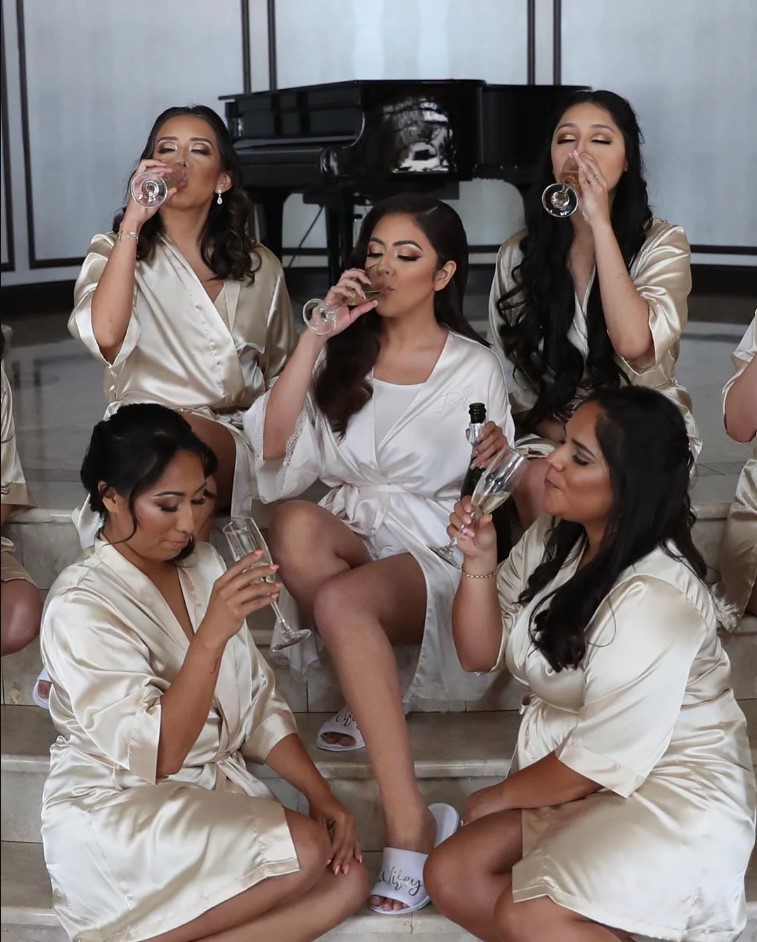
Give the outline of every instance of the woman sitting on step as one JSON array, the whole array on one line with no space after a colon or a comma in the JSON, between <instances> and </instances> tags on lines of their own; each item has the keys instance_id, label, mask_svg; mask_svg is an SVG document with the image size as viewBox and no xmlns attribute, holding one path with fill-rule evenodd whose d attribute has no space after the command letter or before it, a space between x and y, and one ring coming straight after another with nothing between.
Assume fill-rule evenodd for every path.
<instances>
[{"instance_id":1,"label":"woman sitting on step","mask_svg":"<svg viewBox=\"0 0 757 942\"><path fill-rule=\"evenodd\" d=\"M2 551L0 557L1 598L2 614L0 620L3 656L20 651L35 639L39 633L42 607L39 591L26 570L16 557L12 541L2 535ZM17 451L11 387L6 375L3 361L5 352L5 334L0 329L0 378L2 387L0 445L2 460L0 488L0 526L4 526L7 519L15 509L33 506ZM44 676L37 680L33 694L35 701L44 706L49 685L48 679Z\"/></svg>"},{"instance_id":2,"label":"woman sitting on step","mask_svg":"<svg viewBox=\"0 0 757 942\"><path fill-rule=\"evenodd\" d=\"M526 446L531 460L514 496L521 522L528 527L541 512L547 454L564 439L564 423L579 402L593 389L631 384L656 388L671 398L684 414L693 454L701 449L689 395L675 377L680 338L687 321L687 298L691 288L690 249L684 230L652 215L643 172L641 132L630 102L610 91L583 91L571 94L555 116L532 190L525 203L526 226L500 247L490 299L490 333L502 347L508 367L508 386L520 446ZM573 162L573 182L579 194L577 210L565 218L554 218L542 205L542 191L561 177L567 162Z\"/></svg>"},{"instance_id":3,"label":"woman sitting on step","mask_svg":"<svg viewBox=\"0 0 757 942\"><path fill-rule=\"evenodd\" d=\"M467 240L461 220L450 206L426 196L402 195L379 202L365 217L356 248L358 267L345 272L326 297L337 313L330 337L306 329L273 390L254 404L243 422L259 461L257 479L262 500L299 495L319 477L331 489L320 504L291 500L277 508L267 535L283 581L298 609L290 614L315 628L329 654L348 705L319 731L318 746L335 752L366 746L378 781L385 824L384 864L371 903L381 913L407 913L429 902L422 884L423 859L435 842L457 824L452 807L429 808L416 781L405 714L414 700L476 700L487 690L491 678L466 677L459 664L451 637L450 610L460 572L428 549L444 542L445 527L472 456L465 436L470 402L485 402L490 420L477 447L476 464L487 464L512 428L502 365L465 319L462 308L468 265ZM402 684L393 647L421 646L410 685ZM290 663L302 669L319 655L313 638L291 649ZM365 302L364 288L380 290L379 299Z\"/></svg>"},{"instance_id":4,"label":"woman sitting on step","mask_svg":"<svg viewBox=\"0 0 757 942\"><path fill-rule=\"evenodd\" d=\"M746 611L757 616L757 313L733 355L736 372L723 389L723 401L726 429L732 438L740 442L753 442L751 455L747 460L739 478L734 499L727 519L719 552L720 587L732 608L728 621L733 628Z\"/></svg>"},{"instance_id":5,"label":"woman sitting on step","mask_svg":"<svg viewBox=\"0 0 757 942\"><path fill-rule=\"evenodd\" d=\"M253 644L243 619L278 596L280 584L260 581L277 567L250 569L259 554L250 554L227 569L210 543L195 542L194 535L205 508L207 479L217 469L215 456L178 413L156 404L127 405L95 427L81 471L92 509L104 522L94 546L62 572L49 592L41 633L43 660L53 680L50 713L59 735L51 750L50 771L43 794L42 835L57 917L72 939L246 942L250 939L314 940L352 914L369 893L352 816L333 794L300 743L292 713L276 691L272 672ZM266 764L307 798L309 816L286 809L246 767L244 759Z\"/></svg>"},{"instance_id":6,"label":"woman sitting on step","mask_svg":"<svg viewBox=\"0 0 757 942\"><path fill-rule=\"evenodd\" d=\"M156 118L134 175L149 171L168 176L170 188L165 202L142 206L129 190L124 207L116 214L111 232L94 236L75 288L75 306L67 326L105 368L106 417L126 403L155 402L181 411L198 436L212 448L219 460L211 490L220 508L231 508L234 514L249 514L254 491L254 462L240 424L243 412L275 381L294 345L296 336L282 268L275 256L248 233L250 205L242 187L240 161L223 120L208 106L170 107ZM91 544L99 521L85 509L75 519L84 548ZM206 522L197 533L207 540L215 502L209 499L204 510Z\"/></svg>"},{"instance_id":7,"label":"woman sitting on step","mask_svg":"<svg viewBox=\"0 0 757 942\"><path fill-rule=\"evenodd\" d=\"M567 440L547 458L545 510L496 572L495 535L489 517L473 523L468 500L457 503L448 532L458 536L465 572L454 603L454 635L462 664L470 671L508 670L529 687L511 773L505 781L470 795L463 829L432 853L425 870L426 883L438 909L479 938L493 942L610 942L637 934L671 940L732 942L745 926L744 876L755 836L755 780L744 716L733 695L729 663L716 633L718 613L704 579L705 563L691 540L693 519L688 492L692 456L681 411L664 395L641 387L592 393L567 422Z\"/></svg>"}]
</instances>

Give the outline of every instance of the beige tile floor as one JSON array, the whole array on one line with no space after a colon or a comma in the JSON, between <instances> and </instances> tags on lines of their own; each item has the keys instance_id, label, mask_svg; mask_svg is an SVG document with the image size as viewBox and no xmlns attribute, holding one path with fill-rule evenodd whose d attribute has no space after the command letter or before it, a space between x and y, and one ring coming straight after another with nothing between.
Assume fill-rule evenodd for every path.
<instances>
[{"instance_id":1,"label":"beige tile floor","mask_svg":"<svg viewBox=\"0 0 757 942\"><path fill-rule=\"evenodd\" d=\"M78 471L92 427L102 416L105 404L102 389L102 368L77 341L67 338L45 342L13 343L7 356L6 367L14 389L14 409L20 454L26 475L39 507L70 509L78 504L82 496ZM729 500L749 448L730 440L723 430L721 410L721 389L732 370L730 356L746 328L743 324L697 322L689 324L682 340L678 376L692 395L695 413L704 442L695 494L697 500ZM28 325L16 334L28 338L34 336Z\"/></svg>"}]
</instances>

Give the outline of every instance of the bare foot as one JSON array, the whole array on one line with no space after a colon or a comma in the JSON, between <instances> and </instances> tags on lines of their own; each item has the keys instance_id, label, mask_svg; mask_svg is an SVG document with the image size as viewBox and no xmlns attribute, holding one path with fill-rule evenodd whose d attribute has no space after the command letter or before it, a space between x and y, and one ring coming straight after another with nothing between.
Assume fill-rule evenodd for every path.
<instances>
[{"instance_id":1,"label":"bare foot","mask_svg":"<svg viewBox=\"0 0 757 942\"><path fill-rule=\"evenodd\" d=\"M422 820L411 827L396 828L387 823L386 830L386 846L416 851L427 854L434 848L436 837L436 821L427 806ZM400 911L407 908L405 904L389 898L376 895L372 895L369 900L371 906L387 911Z\"/></svg>"}]
</instances>

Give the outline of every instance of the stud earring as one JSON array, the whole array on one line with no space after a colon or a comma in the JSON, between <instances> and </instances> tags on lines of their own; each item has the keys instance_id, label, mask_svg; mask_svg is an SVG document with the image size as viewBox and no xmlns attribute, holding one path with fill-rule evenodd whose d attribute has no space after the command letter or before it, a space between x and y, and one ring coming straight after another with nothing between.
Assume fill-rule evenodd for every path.
<instances>
[{"instance_id":1,"label":"stud earring","mask_svg":"<svg viewBox=\"0 0 757 942\"><path fill-rule=\"evenodd\" d=\"M219 188L219 190L217 190L217 201L216 201L218 205L222 205L223 201L222 196L222 192Z\"/></svg>"}]
</instances>

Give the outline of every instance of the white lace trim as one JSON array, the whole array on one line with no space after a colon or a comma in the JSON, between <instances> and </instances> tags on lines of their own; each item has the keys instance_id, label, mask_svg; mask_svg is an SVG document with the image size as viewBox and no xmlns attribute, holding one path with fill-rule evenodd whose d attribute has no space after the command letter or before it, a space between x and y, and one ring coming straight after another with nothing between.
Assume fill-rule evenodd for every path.
<instances>
[{"instance_id":1,"label":"white lace trim","mask_svg":"<svg viewBox=\"0 0 757 942\"><path fill-rule=\"evenodd\" d=\"M308 420L308 399L299 415L293 432L287 442L284 457L278 462L264 459L264 433L266 412L271 392L270 388L251 406L243 420L245 433L251 445L255 458L255 465L259 495L262 501L269 502L279 499L283 491L289 467L305 424ZM273 468L279 466L273 474Z\"/></svg>"}]
</instances>

